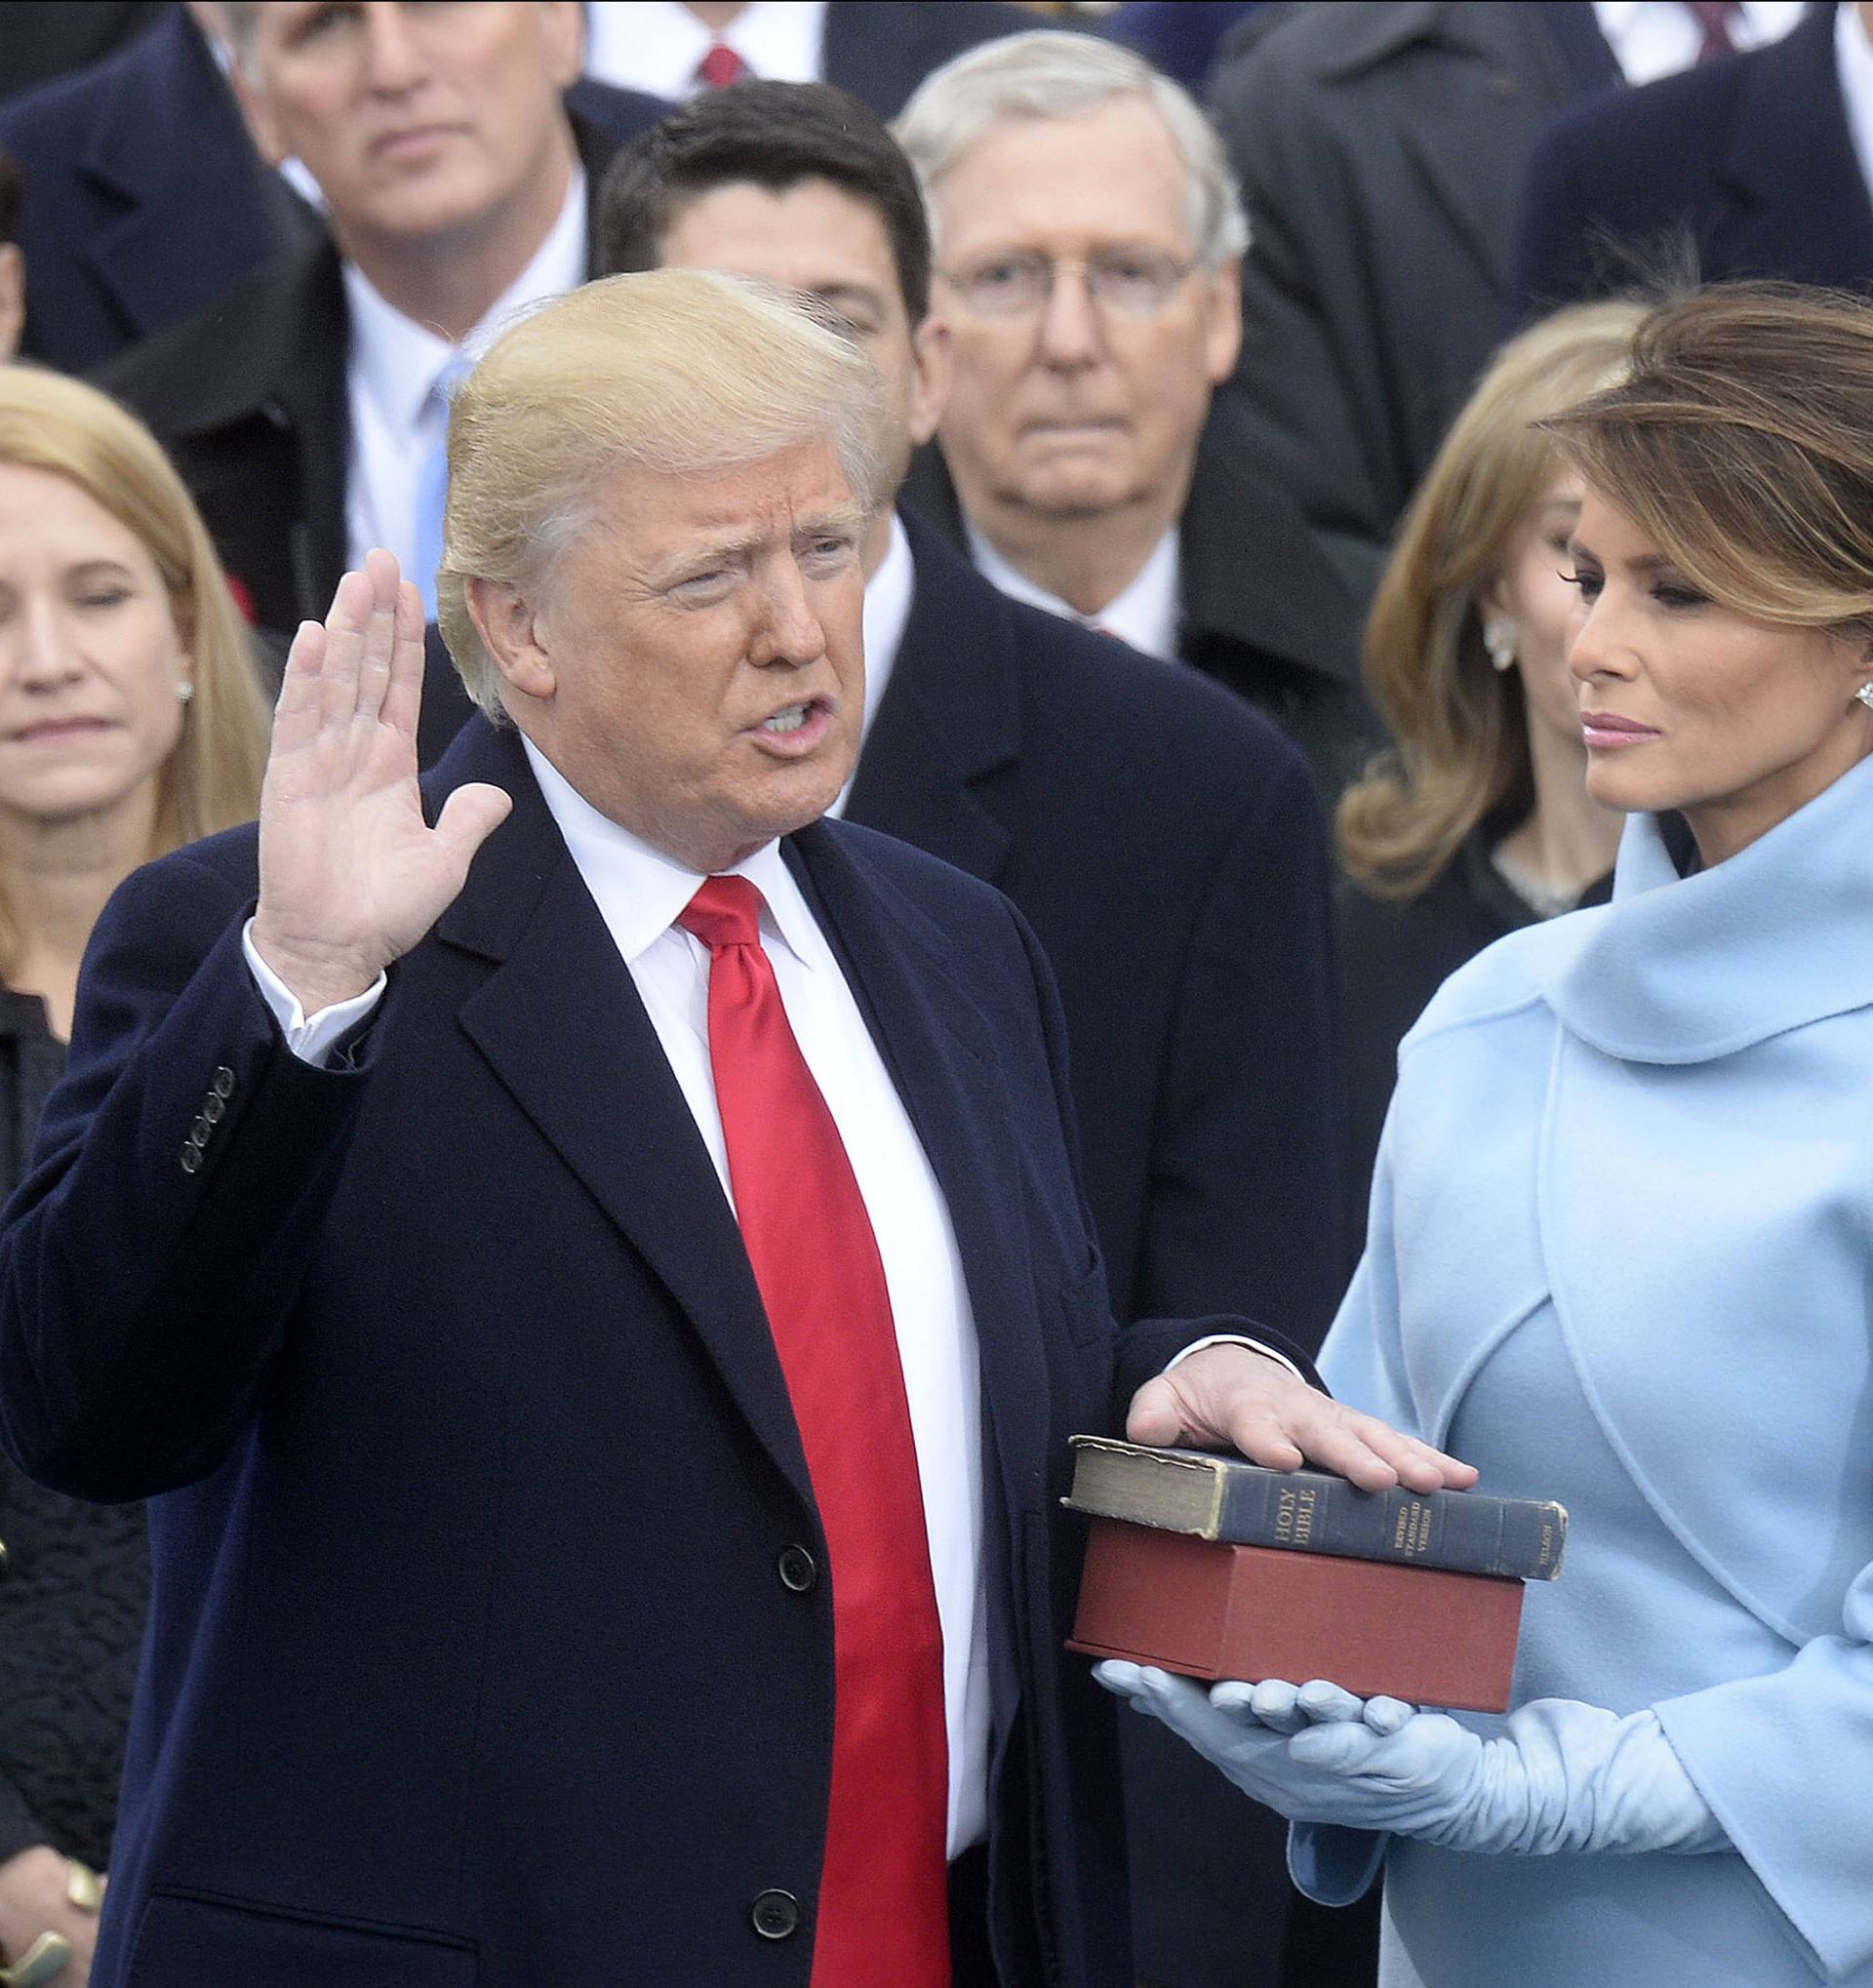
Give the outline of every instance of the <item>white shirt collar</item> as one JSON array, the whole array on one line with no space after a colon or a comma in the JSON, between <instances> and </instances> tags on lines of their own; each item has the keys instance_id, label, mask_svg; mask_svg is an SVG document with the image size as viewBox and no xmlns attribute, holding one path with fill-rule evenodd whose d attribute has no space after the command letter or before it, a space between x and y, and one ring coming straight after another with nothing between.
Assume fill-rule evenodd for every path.
<instances>
[{"instance_id":1,"label":"white shirt collar","mask_svg":"<svg viewBox=\"0 0 1873 1988\"><path fill-rule=\"evenodd\" d=\"M914 566L901 523L894 510L887 552L879 568L866 584L863 603L862 633L865 669L865 691L861 739L868 739L887 688L913 604L915 581ZM835 818L844 815L857 775L856 771L826 812Z\"/></svg>"},{"instance_id":2,"label":"white shirt collar","mask_svg":"<svg viewBox=\"0 0 1873 1988\"><path fill-rule=\"evenodd\" d=\"M667 931L705 878L595 810L524 734L521 742L551 815L628 968ZM726 874L743 875L757 887L765 902L761 922L763 940L777 939L805 966L818 970L831 964L827 946L776 842L772 840Z\"/></svg>"},{"instance_id":3,"label":"white shirt collar","mask_svg":"<svg viewBox=\"0 0 1873 1988\"><path fill-rule=\"evenodd\" d=\"M1845 3L1836 8L1835 26L1836 64L1849 132L1860 172L1873 198L1873 45L1856 6Z\"/></svg>"},{"instance_id":4,"label":"white shirt collar","mask_svg":"<svg viewBox=\"0 0 1873 1988\"><path fill-rule=\"evenodd\" d=\"M825 0L753 0L717 36L676 0L598 0L588 7L587 72L607 81L682 101L698 93L697 65L718 39L734 50L757 78L804 83L821 79Z\"/></svg>"},{"instance_id":5,"label":"white shirt collar","mask_svg":"<svg viewBox=\"0 0 1873 1988\"><path fill-rule=\"evenodd\" d=\"M1703 32L1681 0L1595 0L1593 14L1628 84L1642 85L1690 66L1694 61ZM1754 49L1780 38L1796 24L1806 11L1805 0L1741 0L1729 23L1731 38L1737 50Z\"/></svg>"},{"instance_id":6,"label":"white shirt collar","mask_svg":"<svg viewBox=\"0 0 1873 1988\"><path fill-rule=\"evenodd\" d=\"M584 280L586 264L586 181L582 168L576 168L559 215L528 264L457 346L390 304L359 267L347 258L342 265L350 334L349 369L353 379L393 432L404 433L417 428L437 377L458 356L467 365L477 360L510 314L528 303L578 287Z\"/></svg>"},{"instance_id":7,"label":"white shirt collar","mask_svg":"<svg viewBox=\"0 0 1873 1988\"><path fill-rule=\"evenodd\" d=\"M1095 616L1083 615L1060 598L1045 590L1012 566L970 519L964 522L974 564L1002 593L1090 628L1098 628L1162 660L1176 660L1178 651L1180 562L1176 526L1169 527L1130 584Z\"/></svg>"}]
</instances>

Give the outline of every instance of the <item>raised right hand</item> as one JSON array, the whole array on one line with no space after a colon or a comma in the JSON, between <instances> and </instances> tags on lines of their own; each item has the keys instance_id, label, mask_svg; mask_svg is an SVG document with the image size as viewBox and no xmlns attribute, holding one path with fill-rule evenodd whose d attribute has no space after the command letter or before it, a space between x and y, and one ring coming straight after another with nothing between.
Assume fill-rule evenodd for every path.
<instances>
[{"instance_id":1,"label":"raised right hand","mask_svg":"<svg viewBox=\"0 0 1873 1988\"><path fill-rule=\"evenodd\" d=\"M259 898L252 933L255 948L309 1014L367 991L383 969L415 945L460 890L476 850L511 809L510 797L491 784L468 784L450 794L433 830L424 822L418 790L416 734L423 666L423 617L417 589L400 579L395 558L379 548L340 580L325 623L303 622L289 652L261 796L259 823Z\"/></svg>"}]
</instances>

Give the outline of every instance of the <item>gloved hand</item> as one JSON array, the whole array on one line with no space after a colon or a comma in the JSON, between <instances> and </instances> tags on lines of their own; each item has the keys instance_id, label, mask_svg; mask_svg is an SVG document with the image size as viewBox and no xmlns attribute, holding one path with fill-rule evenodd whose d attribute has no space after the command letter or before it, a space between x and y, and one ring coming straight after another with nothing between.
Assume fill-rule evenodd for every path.
<instances>
[{"instance_id":1,"label":"gloved hand","mask_svg":"<svg viewBox=\"0 0 1873 1988\"><path fill-rule=\"evenodd\" d=\"M1173 1728L1242 1789L1294 1820L1410 1835L1452 1849L1532 1854L1650 1850L1702 1851L1729 1847L1721 1827L1685 1773L1652 1711L1620 1717L1599 1708L1558 1699L1536 1701L1513 1714L1500 1735L1486 1742L1446 1715L1414 1711L1393 1698L1359 1699L1321 1680L1296 1689L1281 1681L1218 1685L1207 1693L1189 1679L1108 1660L1095 1667L1099 1682Z\"/></svg>"}]
</instances>

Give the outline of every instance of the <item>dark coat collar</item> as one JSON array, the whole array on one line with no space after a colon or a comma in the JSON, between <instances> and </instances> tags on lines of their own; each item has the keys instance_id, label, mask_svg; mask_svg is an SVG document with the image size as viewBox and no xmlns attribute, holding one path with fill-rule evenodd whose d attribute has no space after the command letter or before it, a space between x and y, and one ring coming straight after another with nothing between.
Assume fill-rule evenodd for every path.
<instances>
[{"instance_id":1,"label":"dark coat collar","mask_svg":"<svg viewBox=\"0 0 1873 1988\"><path fill-rule=\"evenodd\" d=\"M928 522L907 514L902 518L916 576L911 610L882 702L863 748L847 816L897 836L977 876L994 882L1004 868L1011 841L1007 830L970 790L974 783L1018 757L1021 739L1019 670L1010 605Z\"/></svg>"},{"instance_id":2,"label":"dark coat collar","mask_svg":"<svg viewBox=\"0 0 1873 1988\"><path fill-rule=\"evenodd\" d=\"M1805 279L1861 289L1873 267L1873 210L1848 127L1835 58L1833 7L1817 6L1781 41L1739 58L1731 71L1741 97L1714 171L1717 179L1750 211L1761 210L1780 242L1796 220L1811 258ZM1739 267L1754 267L1746 219L1725 253Z\"/></svg>"},{"instance_id":3,"label":"dark coat collar","mask_svg":"<svg viewBox=\"0 0 1873 1988\"><path fill-rule=\"evenodd\" d=\"M479 852L462 892L436 924L437 941L486 959L496 969L462 1004L458 1021L523 1111L658 1275L694 1326L748 1424L809 1506L812 1491L777 1360L738 1232L708 1155L629 974L555 825L515 731L471 719L424 785L430 806L465 781L489 781L512 795L514 810ZM1013 1460L1038 1453L1047 1396L1019 1197L1006 1191L1021 1171L996 1071L993 1032L950 958L956 939L877 863L863 860L867 830L818 822L784 841L783 853L831 942L927 1153L949 1209L978 1327L985 1417L1002 1465L1009 1510L1025 1496Z\"/></svg>"},{"instance_id":4,"label":"dark coat collar","mask_svg":"<svg viewBox=\"0 0 1873 1988\"><path fill-rule=\"evenodd\" d=\"M1252 419L1230 389L1215 396L1199 441L1190 493L1178 527L1182 635L1191 646L1211 637L1250 649L1310 675L1356 687L1359 677L1356 603L1317 546L1295 502L1257 466L1260 449ZM959 550L968 544L960 503L937 446L918 450L902 494L912 513L938 527Z\"/></svg>"}]
</instances>

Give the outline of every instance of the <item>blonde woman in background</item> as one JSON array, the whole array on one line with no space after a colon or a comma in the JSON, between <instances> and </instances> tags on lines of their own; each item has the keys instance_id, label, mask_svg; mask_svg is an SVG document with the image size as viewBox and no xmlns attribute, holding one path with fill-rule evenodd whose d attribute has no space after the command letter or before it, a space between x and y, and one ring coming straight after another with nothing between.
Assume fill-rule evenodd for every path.
<instances>
[{"instance_id":1,"label":"blonde woman in background","mask_svg":"<svg viewBox=\"0 0 1873 1988\"><path fill-rule=\"evenodd\" d=\"M40 1107L62 1070L81 957L97 918L114 888L142 861L257 814L268 719L247 635L204 529L180 481L143 426L97 390L36 367L0 367L0 1190L10 1194L23 1174ZM141 1506L84 1506L37 1487L0 1462L0 1531L8 1556L0 1592L0 1953L22 1980L81 1988L88 1975L98 1898L89 1868L106 1863L148 1579Z\"/></svg>"},{"instance_id":2,"label":"blonde woman in background","mask_svg":"<svg viewBox=\"0 0 1873 1988\"><path fill-rule=\"evenodd\" d=\"M1348 1123L1350 1255L1365 1240L1367 1193L1401 1038L1448 974L1505 932L1607 896L1622 818L1587 796L1587 759L1564 656L1575 598L1567 542L1580 506L1580 479L1535 424L1620 378L1642 306L1611 300L1563 309L1504 346L1457 418L1407 512L1368 621L1366 686L1395 743L1340 800L1335 834L1345 875L1335 905Z\"/></svg>"}]
</instances>

